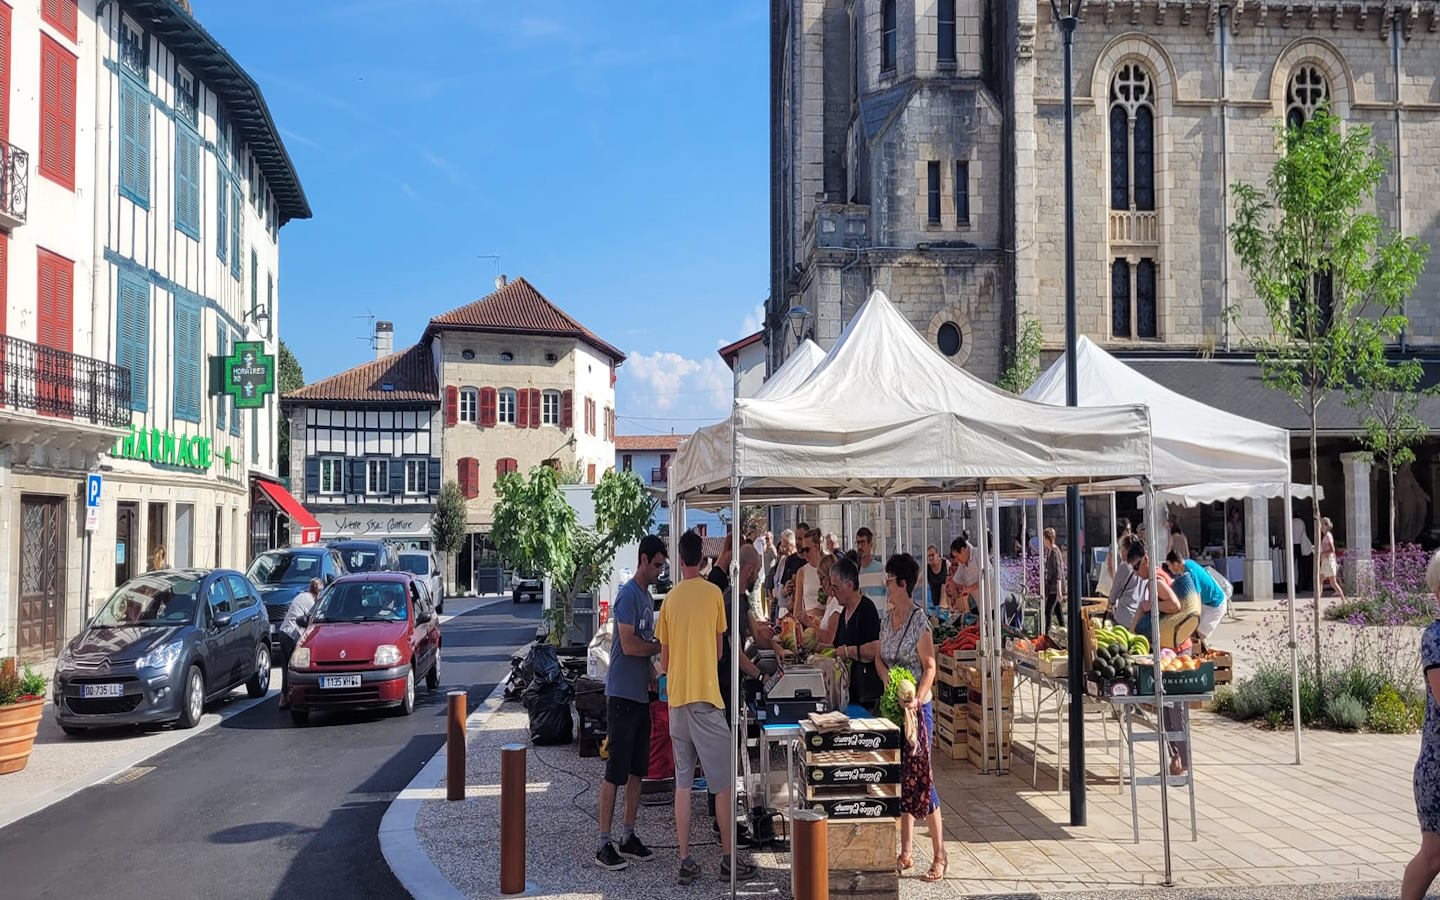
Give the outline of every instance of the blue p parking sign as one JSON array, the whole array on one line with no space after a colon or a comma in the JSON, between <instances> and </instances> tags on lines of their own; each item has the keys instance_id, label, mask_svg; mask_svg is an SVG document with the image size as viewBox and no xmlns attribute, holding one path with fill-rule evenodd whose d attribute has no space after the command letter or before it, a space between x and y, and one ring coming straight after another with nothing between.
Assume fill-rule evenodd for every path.
<instances>
[{"instance_id":1,"label":"blue p parking sign","mask_svg":"<svg viewBox=\"0 0 1440 900\"><path fill-rule=\"evenodd\" d=\"M94 531L98 527L101 504L102 476L97 473L91 473L87 475L86 488L86 531Z\"/></svg>"}]
</instances>

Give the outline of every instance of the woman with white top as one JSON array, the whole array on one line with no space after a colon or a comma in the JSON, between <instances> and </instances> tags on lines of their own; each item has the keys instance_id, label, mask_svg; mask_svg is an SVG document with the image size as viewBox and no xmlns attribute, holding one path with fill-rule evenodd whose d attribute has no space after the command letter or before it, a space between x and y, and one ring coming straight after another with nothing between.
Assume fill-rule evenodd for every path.
<instances>
[{"instance_id":1,"label":"woman with white top","mask_svg":"<svg viewBox=\"0 0 1440 900\"><path fill-rule=\"evenodd\" d=\"M792 596L796 616L809 624L818 625L823 605L819 600L820 586L820 578L818 566L821 561L820 538L818 533L813 531L804 536L802 549L805 565L796 573L794 589Z\"/></svg>"},{"instance_id":2,"label":"woman with white top","mask_svg":"<svg viewBox=\"0 0 1440 900\"><path fill-rule=\"evenodd\" d=\"M1339 581L1339 565L1333 533L1333 524L1327 516L1321 519L1320 560L1320 581L1315 591L1317 600L1323 598L1326 584L1332 586L1342 603L1346 600Z\"/></svg>"}]
</instances>

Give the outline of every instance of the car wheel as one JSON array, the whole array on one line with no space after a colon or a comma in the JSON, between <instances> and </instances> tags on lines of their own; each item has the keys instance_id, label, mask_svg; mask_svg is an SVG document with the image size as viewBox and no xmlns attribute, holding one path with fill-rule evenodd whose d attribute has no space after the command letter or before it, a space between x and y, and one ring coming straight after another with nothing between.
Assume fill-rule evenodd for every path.
<instances>
[{"instance_id":1,"label":"car wheel","mask_svg":"<svg viewBox=\"0 0 1440 900\"><path fill-rule=\"evenodd\" d=\"M204 703L204 677L199 665L192 665L187 671L180 715L177 724L179 728L186 729L193 728L200 720L203 713Z\"/></svg>"},{"instance_id":2,"label":"car wheel","mask_svg":"<svg viewBox=\"0 0 1440 900\"><path fill-rule=\"evenodd\" d=\"M444 615L444 604L443 600L437 604L436 609L437 615Z\"/></svg>"},{"instance_id":3,"label":"car wheel","mask_svg":"<svg viewBox=\"0 0 1440 900\"><path fill-rule=\"evenodd\" d=\"M440 660L440 651L437 647L433 664L426 676L426 686L430 691L434 691L438 689L440 684L439 670Z\"/></svg>"},{"instance_id":4,"label":"car wheel","mask_svg":"<svg viewBox=\"0 0 1440 900\"><path fill-rule=\"evenodd\" d=\"M256 656L256 671L246 683L246 689L249 697L256 698L264 696L268 691L271 674L271 656L268 641L262 640L257 647Z\"/></svg>"},{"instance_id":5,"label":"car wheel","mask_svg":"<svg viewBox=\"0 0 1440 900\"><path fill-rule=\"evenodd\" d=\"M516 592L512 592L512 603L519 604L521 596L518 591Z\"/></svg>"},{"instance_id":6,"label":"car wheel","mask_svg":"<svg viewBox=\"0 0 1440 900\"><path fill-rule=\"evenodd\" d=\"M70 725L61 724L60 726L64 734L68 736L79 736L84 735L87 731L87 729Z\"/></svg>"},{"instance_id":7,"label":"car wheel","mask_svg":"<svg viewBox=\"0 0 1440 900\"><path fill-rule=\"evenodd\" d=\"M290 717L293 724L297 726L303 726L308 723L309 715L309 710L290 709Z\"/></svg>"},{"instance_id":8,"label":"car wheel","mask_svg":"<svg viewBox=\"0 0 1440 900\"><path fill-rule=\"evenodd\" d=\"M416 682L413 664L407 671L404 695L399 710L401 715L409 715L414 712L416 692Z\"/></svg>"}]
</instances>

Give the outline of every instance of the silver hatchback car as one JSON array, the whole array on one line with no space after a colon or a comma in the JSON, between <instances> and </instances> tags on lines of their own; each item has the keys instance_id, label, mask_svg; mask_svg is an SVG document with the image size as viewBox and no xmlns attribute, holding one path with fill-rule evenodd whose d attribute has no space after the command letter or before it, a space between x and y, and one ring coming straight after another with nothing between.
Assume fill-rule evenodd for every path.
<instances>
[{"instance_id":1,"label":"silver hatchback car","mask_svg":"<svg viewBox=\"0 0 1440 900\"><path fill-rule=\"evenodd\" d=\"M424 582L429 591L437 614L444 614L443 574L437 559L430 550L401 550L399 554L399 562L398 569L412 574Z\"/></svg>"}]
</instances>

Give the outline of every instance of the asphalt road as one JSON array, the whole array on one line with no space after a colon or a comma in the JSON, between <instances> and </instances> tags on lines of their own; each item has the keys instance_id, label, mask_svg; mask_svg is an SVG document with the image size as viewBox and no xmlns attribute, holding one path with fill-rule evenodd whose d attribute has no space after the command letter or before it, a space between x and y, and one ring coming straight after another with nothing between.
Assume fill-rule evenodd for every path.
<instances>
[{"instance_id":1,"label":"asphalt road","mask_svg":"<svg viewBox=\"0 0 1440 900\"><path fill-rule=\"evenodd\" d=\"M418 692L416 712L407 718L383 713L313 714L309 726L296 728L274 698L154 757L111 782L92 787L0 831L0 894L7 898L212 898L301 897L406 898L382 857L376 832L391 800L444 743L446 691L465 688L472 711L508 672L511 652L534 637L540 605L503 602L455 617L444 623L440 690Z\"/></svg>"}]
</instances>

